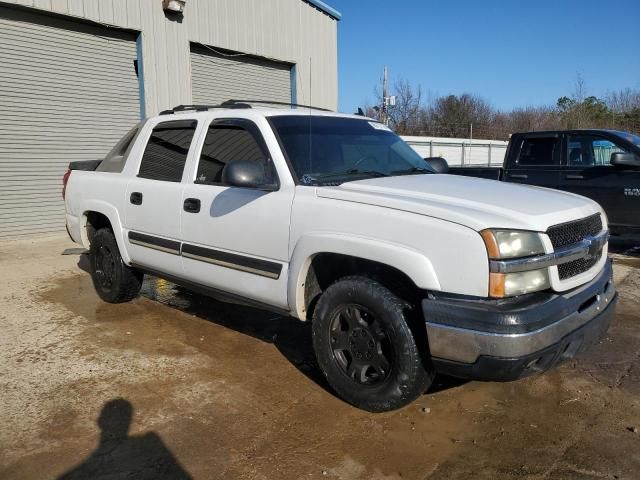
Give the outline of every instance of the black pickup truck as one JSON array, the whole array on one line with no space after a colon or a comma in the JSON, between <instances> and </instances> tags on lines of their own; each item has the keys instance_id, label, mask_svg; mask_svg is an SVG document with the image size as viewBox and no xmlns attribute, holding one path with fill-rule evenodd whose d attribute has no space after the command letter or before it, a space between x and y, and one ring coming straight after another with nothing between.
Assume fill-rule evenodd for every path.
<instances>
[{"instance_id":1,"label":"black pickup truck","mask_svg":"<svg viewBox=\"0 0 640 480\"><path fill-rule=\"evenodd\" d=\"M566 130L522 133L512 134L503 167L459 167L447 169L448 173L518 183L528 184L568 191L588 197L598 202L607 213L611 232L615 234L640 234L640 137L626 132L611 130Z\"/></svg>"}]
</instances>

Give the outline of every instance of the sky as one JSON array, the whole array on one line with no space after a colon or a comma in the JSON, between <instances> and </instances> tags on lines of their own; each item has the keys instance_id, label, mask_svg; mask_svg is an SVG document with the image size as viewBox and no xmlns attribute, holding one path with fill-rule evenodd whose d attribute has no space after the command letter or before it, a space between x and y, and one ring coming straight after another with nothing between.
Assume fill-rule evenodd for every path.
<instances>
[{"instance_id":1,"label":"sky","mask_svg":"<svg viewBox=\"0 0 640 480\"><path fill-rule=\"evenodd\" d=\"M573 93L578 74L583 78L587 95L605 96L607 92L624 88L640 89L640 0L533 0L458 0L324 0L343 15L338 25L339 86L339 109L344 112L352 112L367 102L373 104L375 97L374 88L381 83L383 65L387 65L391 84L400 78L421 86L424 98L450 94L473 93L481 96L497 109L504 110L525 106L554 104L559 97Z\"/></svg>"}]
</instances>

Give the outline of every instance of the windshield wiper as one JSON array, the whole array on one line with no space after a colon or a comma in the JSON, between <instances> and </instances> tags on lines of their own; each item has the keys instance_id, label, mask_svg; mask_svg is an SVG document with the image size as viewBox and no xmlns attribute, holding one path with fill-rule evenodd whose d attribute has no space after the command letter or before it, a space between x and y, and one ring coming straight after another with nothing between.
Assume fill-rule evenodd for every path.
<instances>
[{"instance_id":1,"label":"windshield wiper","mask_svg":"<svg viewBox=\"0 0 640 480\"><path fill-rule=\"evenodd\" d=\"M411 168L390 172L394 175L410 174L417 173L434 173L434 172L428 169L421 167L411 167Z\"/></svg>"},{"instance_id":2,"label":"windshield wiper","mask_svg":"<svg viewBox=\"0 0 640 480\"><path fill-rule=\"evenodd\" d=\"M318 175L312 175L316 179L320 179L338 177L348 175L368 175L372 177L385 177L390 175L387 173L375 170L363 170L355 168L350 169L341 171L334 172L330 172Z\"/></svg>"}]
</instances>

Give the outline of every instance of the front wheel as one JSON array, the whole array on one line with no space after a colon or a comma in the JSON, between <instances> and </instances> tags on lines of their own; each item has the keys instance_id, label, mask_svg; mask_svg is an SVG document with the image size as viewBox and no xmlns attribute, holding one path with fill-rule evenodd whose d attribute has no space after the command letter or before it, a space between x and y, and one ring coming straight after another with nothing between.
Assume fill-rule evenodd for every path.
<instances>
[{"instance_id":1,"label":"front wheel","mask_svg":"<svg viewBox=\"0 0 640 480\"><path fill-rule=\"evenodd\" d=\"M409 324L407 304L382 285L366 277L352 276L338 281L329 287L320 297L313 316L313 342L317 360L330 385L343 399L357 407L374 412L394 410L409 403L425 392L433 381L434 373L428 359L424 357Z\"/></svg>"},{"instance_id":2,"label":"front wheel","mask_svg":"<svg viewBox=\"0 0 640 480\"><path fill-rule=\"evenodd\" d=\"M90 246L91 273L94 286L96 291L102 300L111 303L120 303L129 301L138 296L142 285L143 274L127 266L122 259L113 232L107 228L102 228L95 233Z\"/></svg>"}]
</instances>

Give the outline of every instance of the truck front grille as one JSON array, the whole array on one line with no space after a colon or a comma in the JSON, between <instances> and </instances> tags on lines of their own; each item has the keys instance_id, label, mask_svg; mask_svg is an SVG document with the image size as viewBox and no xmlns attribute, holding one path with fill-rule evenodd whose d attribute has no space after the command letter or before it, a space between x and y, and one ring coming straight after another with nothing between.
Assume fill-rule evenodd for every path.
<instances>
[{"instance_id":1,"label":"truck front grille","mask_svg":"<svg viewBox=\"0 0 640 480\"><path fill-rule=\"evenodd\" d=\"M581 241L588 235L595 235L601 232L603 227L601 215L598 213L579 220L572 221L550 227L547 232L555 251L559 248L572 245ZM599 260L601 256L601 251L596 256L577 260L564 264L558 266L559 276L561 280L567 279L580 274L592 268Z\"/></svg>"}]
</instances>

